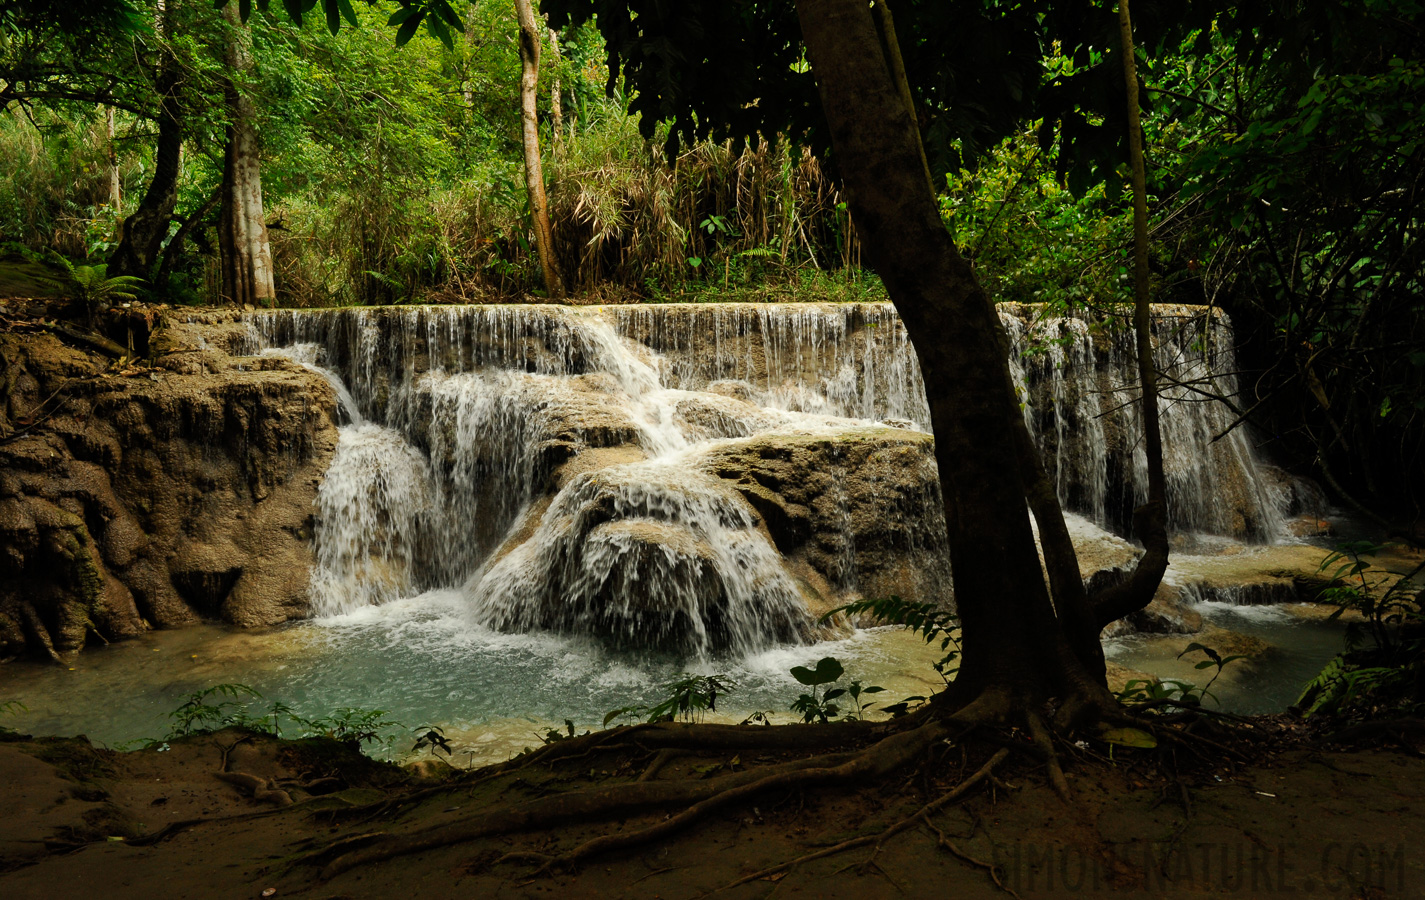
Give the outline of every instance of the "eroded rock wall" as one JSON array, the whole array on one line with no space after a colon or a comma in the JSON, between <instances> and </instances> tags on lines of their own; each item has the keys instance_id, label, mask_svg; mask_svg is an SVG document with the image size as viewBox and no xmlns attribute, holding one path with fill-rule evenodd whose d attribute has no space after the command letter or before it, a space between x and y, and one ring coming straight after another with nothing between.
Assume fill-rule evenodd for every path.
<instances>
[{"instance_id":1,"label":"eroded rock wall","mask_svg":"<svg viewBox=\"0 0 1425 900\"><path fill-rule=\"evenodd\" d=\"M323 377L281 359L235 358L210 347L195 328L170 320L143 337L153 358L137 364L76 346L37 321L6 317L7 332L0 333L0 650L0 659L30 652L59 658L92 642L126 638L151 627L176 627L207 618L244 626L271 625L306 614L314 500L336 442L334 395Z\"/></svg>"}]
</instances>

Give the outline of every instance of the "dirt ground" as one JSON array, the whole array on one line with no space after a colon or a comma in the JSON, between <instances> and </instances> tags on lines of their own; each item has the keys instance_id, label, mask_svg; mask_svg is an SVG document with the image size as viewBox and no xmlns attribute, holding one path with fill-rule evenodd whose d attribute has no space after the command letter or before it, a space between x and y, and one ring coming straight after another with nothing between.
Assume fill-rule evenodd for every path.
<instances>
[{"instance_id":1,"label":"dirt ground","mask_svg":"<svg viewBox=\"0 0 1425 900\"><path fill-rule=\"evenodd\" d=\"M1118 749L1114 759L1071 748L1065 763L1075 800L1067 805L1047 787L1041 767L1015 756L963 799L889 838L731 886L748 875L904 820L978 768L993 748L942 742L923 765L879 783L768 794L725 808L677 836L630 851L594 857L570 872L495 860L511 850L559 853L599 833L647 827L675 810L482 839L365 865L323 881L320 868L337 854L319 852L341 839L353 848L374 831L400 833L484 816L488 811L527 800L633 781L648 770L651 755L630 744L485 776L428 764L418 773L373 762L329 741L286 742L227 731L175 742L168 749L122 753L92 748L85 739L5 739L0 748L0 896L12 900L74 896L118 898L617 897L644 898L946 897L1296 895L1373 898L1425 896L1425 762L1399 749L1324 750L1263 732L1249 765L1187 756L1176 779L1140 751ZM658 780L711 779L789 758L787 753L746 751L674 756L655 775ZM215 775L225 767L287 791L296 803L280 808Z\"/></svg>"}]
</instances>

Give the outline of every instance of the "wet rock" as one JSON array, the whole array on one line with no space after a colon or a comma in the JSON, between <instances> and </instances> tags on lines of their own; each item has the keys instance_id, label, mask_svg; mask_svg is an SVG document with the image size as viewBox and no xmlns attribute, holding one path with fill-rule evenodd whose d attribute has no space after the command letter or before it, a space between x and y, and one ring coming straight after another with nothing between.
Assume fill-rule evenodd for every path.
<instances>
[{"instance_id":1,"label":"wet rock","mask_svg":"<svg viewBox=\"0 0 1425 900\"><path fill-rule=\"evenodd\" d=\"M279 359L252 366L214 351L189 323L168 324L147 309L114 315L135 350L158 354L155 364L116 366L44 332L15 331L0 337L0 381L10 386L0 420L0 512L0 617L0 654L73 652L92 640L114 640L139 633L147 627L184 625L205 617L246 625L271 624L305 614L312 501L335 444L333 396L324 379ZM189 363L163 365L181 356Z\"/></svg>"},{"instance_id":2,"label":"wet rock","mask_svg":"<svg viewBox=\"0 0 1425 900\"><path fill-rule=\"evenodd\" d=\"M951 595L945 527L931 435L897 428L854 426L814 433L771 432L714 447L703 454L699 468L731 483L758 513L777 548L785 557L798 559L828 584L841 603L851 598L900 596L925 601L948 600Z\"/></svg>"}]
</instances>

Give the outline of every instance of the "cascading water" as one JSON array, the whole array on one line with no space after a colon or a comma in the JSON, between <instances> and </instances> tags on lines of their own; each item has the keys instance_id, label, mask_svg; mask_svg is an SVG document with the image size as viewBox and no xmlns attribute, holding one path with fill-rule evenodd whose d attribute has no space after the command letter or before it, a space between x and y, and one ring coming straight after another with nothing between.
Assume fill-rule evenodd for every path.
<instances>
[{"instance_id":1,"label":"cascading water","mask_svg":"<svg viewBox=\"0 0 1425 900\"><path fill-rule=\"evenodd\" d=\"M497 630L595 634L618 646L666 648L699 655L728 650L742 654L815 633L810 613L887 582L891 567L873 559L877 534L884 552L912 554L913 591L943 597L950 587L942 566L944 533L929 461L928 409L914 352L890 304L723 304L577 308L536 306L427 307L249 313L253 352L280 352L329 374L350 416L319 498L313 600L318 614L343 613L436 588L460 590L473 621ZM1036 320L1030 308L1003 306L1000 313L1013 345L1012 365L1029 423L1068 507L1121 532L1147 484L1134 398L1133 337L1072 318ZM1232 421L1225 405L1196 401L1195 387L1232 393L1230 331L1224 318L1189 308L1159 308L1154 331L1161 367L1173 377L1162 398L1171 526L1266 541L1281 532L1278 503L1241 428L1211 443ZM820 435L820 488L801 497L771 463L801 453L798 438ZM915 498L893 524L865 522L846 486L854 477L868 491ZM873 445L848 464L839 455L847 440ZM891 470L920 483L890 491Z\"/></svg>"}]
</instances>

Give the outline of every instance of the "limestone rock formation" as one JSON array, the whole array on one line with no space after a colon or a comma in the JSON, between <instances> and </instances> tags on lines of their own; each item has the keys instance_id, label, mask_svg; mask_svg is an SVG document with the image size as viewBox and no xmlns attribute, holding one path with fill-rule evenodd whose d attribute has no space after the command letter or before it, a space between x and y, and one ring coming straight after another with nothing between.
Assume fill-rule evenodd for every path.
<instances>
[{"instance_id":1,"label":"limestone rock formation","mask_svg":"<svg viewBox=\"0 0 1425 900\"><path fill-rule=\"evenodd\" d=\"M66 654L92 642L128 637L150 627L173 627L208 618L245 626L270 625L306 614L313 498L335 445L335 404L331 389L320 376L280 359L237 359L213 349L189 327L178 323L141 336L155 364L139 364L74 347L37 323L20 321L0 337L0 384L4 385L0 422L0 658L28 653Z\"/></svg>"}]
</instances>

